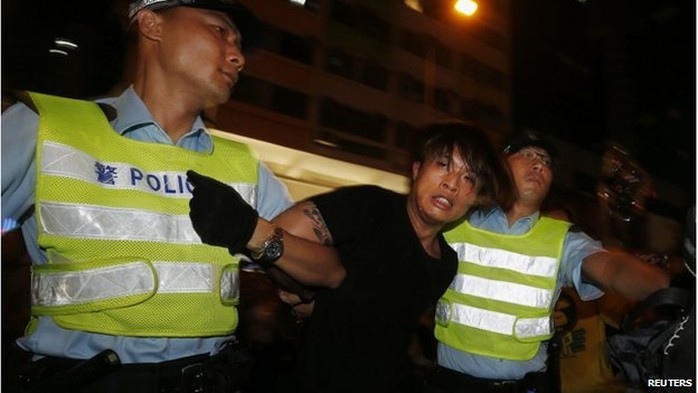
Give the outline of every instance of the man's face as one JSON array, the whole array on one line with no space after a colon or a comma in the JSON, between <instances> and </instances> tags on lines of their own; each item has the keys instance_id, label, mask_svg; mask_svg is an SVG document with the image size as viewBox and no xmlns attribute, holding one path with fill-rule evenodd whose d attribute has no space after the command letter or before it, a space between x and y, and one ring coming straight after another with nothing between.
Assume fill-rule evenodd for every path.
<instances>
[{"instance_id":1,"label":"man's face","mask_svg":"<svg viewBox=\"0 0 698 393\"><path fill-rule=\"evenodd\" d=\"M413 166L413 183L409 198L410 204L409 209L427 225L441 226L459 219L471 208L476 201L478 185L469 168L469 167L455 148L451 153L428 158L421 164L416 162Z\"/></svg>"},{"instance_id":2,"label":"man's face","mask_svg":"<svg viewBox=\"0 0 698 393\"><path fill-rule=\"evenodd\" d=\"M507 157L508 164L512 174L518 194L518 200L522 202L531 202L540 205L546 197L552 182L552 175L551 160L548 154L544 149L537 147L530 146L523 148Z\"/></svg>"},{"instance_id":3,"label":"man's face","mask_svg":"<svg viewBox=\"0 0 698 393\"><path fill-rule=\"evenodd\" d=\"M160 63L167 74L168 83L177 83L179 89L183 89L184 95L209 107L221 104L227 101L244 65L245 59L241 52L241 38L237 29L226 14L216 11L186 7L173 7L162 14L162 25Z\"/></svg>"}]
</instances>

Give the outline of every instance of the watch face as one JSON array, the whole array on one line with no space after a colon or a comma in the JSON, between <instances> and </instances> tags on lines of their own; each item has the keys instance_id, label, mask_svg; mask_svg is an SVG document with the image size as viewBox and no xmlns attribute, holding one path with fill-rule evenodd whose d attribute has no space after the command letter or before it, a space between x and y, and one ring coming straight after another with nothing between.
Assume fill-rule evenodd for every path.
<instances>
[{"instance_id":1,"label":"watch face","mask_svg":"<svg viewBox=\"0 0 698 393\"><path fill-rule=\"evenodd\" d=\"M257 261L263 267L269 267L274 264L275 261L280 258L284 251L283 236L283 229L276 227L271 238L264 243L261 250L257 253L252 255L253 260Z\"/></svg>"},{"instance_id":2,"label":"watch face","mask_svg":"<svg viewBox=\"0 0 698 393\"><path fill-rule=\"evenodd\" d=\"M266 260L276 260L282 255L283 251L283 241L277 238L272 240L265 248L262 258Z\"/></svg>"}]
</instances>

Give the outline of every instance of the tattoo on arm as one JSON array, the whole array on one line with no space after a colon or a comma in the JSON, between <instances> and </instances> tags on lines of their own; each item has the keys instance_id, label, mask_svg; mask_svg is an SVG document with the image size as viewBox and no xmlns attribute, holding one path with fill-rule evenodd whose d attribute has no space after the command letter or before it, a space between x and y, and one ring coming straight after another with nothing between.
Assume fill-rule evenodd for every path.
<instances>
[{"instance_id":1,"label":"tattoo on arm","mask_svg":"<svg viewBox=\"0 0 698 393\"><path fill-rule=\"evenodd\" d=\"M332 245L333 241L330 233L319 210L313 202L308 201L303 208L303 213L311 220L313 227L313 231L315 235L322 245Z\"/></svg>"}]
</instances>

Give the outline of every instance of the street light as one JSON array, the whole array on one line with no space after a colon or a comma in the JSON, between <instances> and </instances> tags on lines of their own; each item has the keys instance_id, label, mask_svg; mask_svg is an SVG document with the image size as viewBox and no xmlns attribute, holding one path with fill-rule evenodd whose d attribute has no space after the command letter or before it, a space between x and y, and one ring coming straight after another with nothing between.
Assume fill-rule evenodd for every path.
<instances>
[{"instance_id":1,"label":"street light","mask_svg":"<svg viewBox=\"0 0 698 393\"><path fill-rule=\"evenodd\" d=\"M455 10L467 16L471 16L477 11L478 5L476 1L470 0L458 0L454 6Z\"/></svg>"}]
</instances>

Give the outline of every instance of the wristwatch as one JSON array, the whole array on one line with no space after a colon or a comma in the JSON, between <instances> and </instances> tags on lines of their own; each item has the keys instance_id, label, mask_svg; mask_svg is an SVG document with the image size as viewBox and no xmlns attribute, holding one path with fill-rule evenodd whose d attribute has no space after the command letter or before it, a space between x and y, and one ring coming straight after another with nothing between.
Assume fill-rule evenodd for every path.
<instances>
[{"instance_id":1,"label":"wristwatch","mask_svg":"<svg viewBox=\"0 0 698 393\"><path fill-rule=\"evenodd\" d=\"M283 235L283 229L279 227L275 227L271 237L264 242L258 251L251 251L251 255L252 259L264 268L271 267L277 259L279 259L282 255L284 250Z\"/></svg>"}]
</instances>

